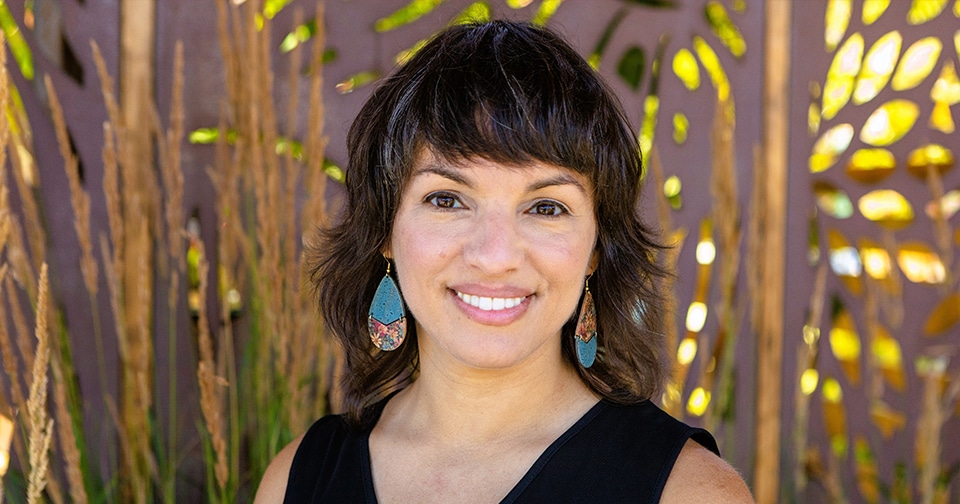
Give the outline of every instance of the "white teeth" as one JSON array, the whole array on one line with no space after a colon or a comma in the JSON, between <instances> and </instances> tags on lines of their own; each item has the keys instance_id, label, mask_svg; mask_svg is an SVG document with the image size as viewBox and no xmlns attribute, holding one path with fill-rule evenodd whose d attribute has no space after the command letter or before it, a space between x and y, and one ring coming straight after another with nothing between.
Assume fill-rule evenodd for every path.
<instances>
[{"instance_id":1,"label":"white teeth","mask_svg":"<svg viewBox=\"0 0 960 504\"><path fill-rule=\"evenodd\" d=\"M524 297L508 298L499 298L483 297L457 292L457 296L467 304L485 311L495 311L512 308L520 305L523 301Z\"/></svg>"}]
</instances>

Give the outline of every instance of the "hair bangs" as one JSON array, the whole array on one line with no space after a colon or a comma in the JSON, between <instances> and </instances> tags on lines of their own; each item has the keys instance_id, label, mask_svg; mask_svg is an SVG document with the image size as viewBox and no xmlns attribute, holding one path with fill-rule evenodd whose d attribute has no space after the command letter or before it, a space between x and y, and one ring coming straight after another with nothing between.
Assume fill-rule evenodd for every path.
<instances>
[{"instance_id":1,"label":"hair bangs","mask_svg":"<svg viewBox=\"0 0 960 504\"><path fill-rule=\"evenodd\" d=\"M475 31L473 35L441 48L432 57L425 74L432 78L418 82L409 102L409 123L416 131L406 131L420 149L426 148L439 157L452 160L482 157L500 163L517 165L533 161L539 161L591 174L597 167L596 138L599 132L593 112L603 93L589 68L577 54L560 51L543 51L543 42L531 38L553 36L546 32L517 33L492 24ZM488 47L486 51L466 50L460 44Z\"/></svg>"}]
</instances>

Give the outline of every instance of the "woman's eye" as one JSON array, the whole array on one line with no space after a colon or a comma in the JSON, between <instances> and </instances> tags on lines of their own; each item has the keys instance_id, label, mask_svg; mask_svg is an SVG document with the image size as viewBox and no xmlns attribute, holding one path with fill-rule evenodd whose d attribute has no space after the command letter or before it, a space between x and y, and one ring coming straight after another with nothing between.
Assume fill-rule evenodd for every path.
<instances>
[{"instance_id":1,"label":"woman's eye","mask_svg":"<svg viewBox=\"0 0 960 504\"><path fill-rule=\"evenodd\" d=\"M558 203L551 201L541 201L534 205L530 212L537 215L548 216L557 216L566 212L566 209Z\"/></svg>"},{"instance_id":2,"label":"woman's eye","mask_svg":"<svg viewBox=\"0 0 960 504\"><path fill-rule=\"evenodd\" d=\"M439 208L449 209L461 207L462 205L454 195L443 193L435 194L428 197L427 201L431 204Z\"/></svg>"}]
</instances>

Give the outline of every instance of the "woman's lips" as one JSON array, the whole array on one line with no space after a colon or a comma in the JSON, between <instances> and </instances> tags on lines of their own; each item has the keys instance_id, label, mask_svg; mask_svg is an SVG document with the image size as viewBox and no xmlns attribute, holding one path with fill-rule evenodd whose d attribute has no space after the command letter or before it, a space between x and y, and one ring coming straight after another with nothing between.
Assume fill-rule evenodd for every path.
<instances>
[{"instance_id":1,"label":"woman's lips","mask_svg":"<svg viewBox=\"0 0 960 504\"><path fill-rule=\"evenodd\" d=\"M451 289L453 296L458 307L469 319L481 324L499 326L507 325L519 319L525 312L529 305L532 295L522 295L518 292L506 292L500 295L486 295L474 294L456 289Z\"/></svg>"}]
</instances>

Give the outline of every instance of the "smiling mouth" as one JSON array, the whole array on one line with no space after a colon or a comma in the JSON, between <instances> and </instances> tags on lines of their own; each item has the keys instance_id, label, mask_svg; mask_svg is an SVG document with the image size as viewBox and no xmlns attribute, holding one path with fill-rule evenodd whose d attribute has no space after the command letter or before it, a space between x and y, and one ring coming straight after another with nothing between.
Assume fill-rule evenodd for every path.
<instances>
[{"instance_id":1,"label":"smiling mouth","mask_svg":"<svg viewBox=\"0 0 960 504\"><path fill-rule=\"evenodd\" d=\"M458 298L470 305L481 310L488 311L494 311L514 308L522 303L525 297L500 298L494 297L483 297L455 291Z\"/></svg>"}]
</instances>

